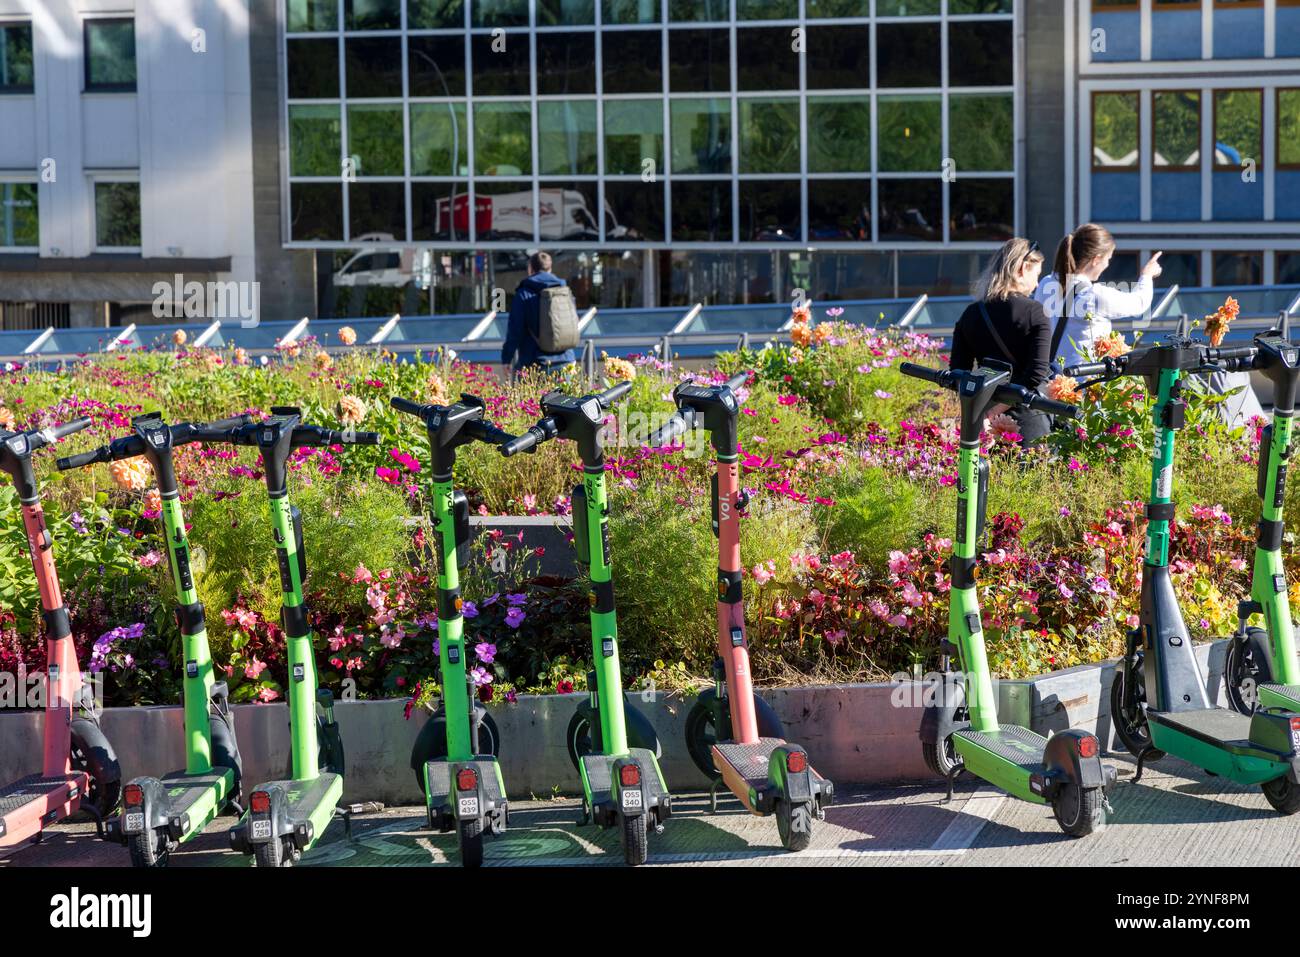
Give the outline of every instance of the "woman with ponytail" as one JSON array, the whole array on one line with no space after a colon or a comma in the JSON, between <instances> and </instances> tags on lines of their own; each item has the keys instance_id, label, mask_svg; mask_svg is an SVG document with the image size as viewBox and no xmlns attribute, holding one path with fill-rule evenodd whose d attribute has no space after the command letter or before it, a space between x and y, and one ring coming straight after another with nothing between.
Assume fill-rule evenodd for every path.
<instances>
[{"instance_id":1,"label":"woman with ponytail","mask_svg":"<svg viewBox=\"0 0 1300 957\"><path fill-rule=\"evenodd\" d=\"M1042 278L1033 297L1043 305L1053 325L1052 359L1063 359L1064 366L1094 360L1094 341L1111 336L1112 320L1140 316L1150 308L1153 297L1153 280L1161 274L1160 252L1156 252L1143 267L1138 281L1129 292L1097 281L1109 266L1116 245L1113 236L1102 226L1088 222L1063 238L1058 246L1052 273Z\"/></svg>"}]
</instances>

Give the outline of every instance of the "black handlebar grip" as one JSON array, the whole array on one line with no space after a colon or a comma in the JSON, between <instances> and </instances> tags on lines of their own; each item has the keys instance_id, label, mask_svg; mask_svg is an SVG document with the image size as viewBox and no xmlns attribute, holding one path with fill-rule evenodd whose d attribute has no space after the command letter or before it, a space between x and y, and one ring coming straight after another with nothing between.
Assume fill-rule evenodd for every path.
<instances>
[{"instance_id":1,"label":"black handlebar grip","mask_svg":"<svg viewBox=\"0 0 1300 957\"><path fill-rule=\"evenodd\" d=\"M399 411L414 415L423 417L424 413L428 406L397 396L390 397L390 405Z\"/></svg>"},{"instance_id":2,"label":"black handlebar grip","mask_svg":"<svg viewBox=\"0 0 1300 957\"><path fill-rule=\"evenodd\" d=\"M1065 375L1075 378L1082 376L1102 375L1109 372L1111 368L1109 364L1104 363L1087 363L1070 366L1064 369Z\"/></svg>"},{"instance_id":3,"label":"black handlebar grip","mask_svg":"<svg viewBox=\"0 0 1300 957\"><path fill-rule=\"evenodd\" d=\"M598 395L598 399L602 407L606 409L611 405L626 395L633 388L633 382L630 380L623 380Z\"/></svg>"},{"instance_id":4,"label":"black handlebar grip","mask_svg":"<svg viewBox=\"0 0 1300 957\"><path fill-rule=\"evenodd\" d=\"M1224 360L1232 360L1246 358L1253 358L1258 352L1258 347L1254 345L1226 348L1207 349L1207 357L1213 361Z\"/></svg>"},{"instance_id":5,"label":"black handlebar grip","mask_svg":"<svg viewBox=\"0 0 1300 957\"><path fill-rule=\"evenodd\" d=\"M725 386L733 392L744 385L748 381L750 374L747 370L735 374L726 381Z\"/></svg>"},{"instance_id":6,"label":"black handlebar grip","mask_svg":"<svg viewBox=\"0 0 1300 957\"><path fill-rule=\"evenodd\" d=\"M103 446L90 451L67 457L62 457L56 460L56 467L61 471L78 468L108 460L110 456L109 446Z\"/></svg>"},{"instance_id":7,"label":"black handlebar grip","mask_svg":"<svg viewBox=\"0 0 1300 957\"><path fill-rule=\"evenodd\" d=\"M92 423L91 419L87 417L82 417L62 424L54 427L48 430L53 439L60 439L89 427Z\"/></svg>"},{"instance_id":8,"label":"black handlebar grip","mask_svg":"<svg viewBox=\"0 0 1300 957\"><path fill-rule=\"evenodd\" d=\"M524 433L500 445L501 454L505 457L510 457L521 452L531 451L539 442L546 440L544 432L536 426L532 426Z\"/></svg>"},{"instance_id":9,"label":"black handlebar grip","mask_svg":"<svg viewBox=\"0 0 1300 957\"><path fill-rule=\"evenodd\" d=\"M1065 418L1077 418L1081 413L1080 407L1034 394L1026 404L1028 407L1048 414Z\"/></svg>"},{"instance_id":10,"label":"black handlebar grip","mask_svg":"<svg viewBox=\"0 0 1300 957\"><path fill-rule=\"evenodd\" d=\"M479 420L467 424L465 431L474 439L490 444L500 445L514 440L515 436L498 428L490 422Z\"/></svg>"},{"instance_id":11,"label":"black handlebar grip","mask_svg":"<svg viewBox=\"0 0 1300 957\"><path fill-rule=\"evenodd\" d=\"M950 386L950 374L945 370L936 369L908 362L899 365L899 370L902 374L912 377L925 380L946 388Z\"/></svg>"},{"instance_id":12,"label":"black handlebar grip","mask_svg":"<svg viewBox=\"0 0 1300 957\"><path fill-rule=\"evenodd\" d=\"M327 441L323 444L372 445L379 445L380 437L379 433L370 431L362 432L323 430L326 435Z\"/></svg>"},{"instance_id":13,"label":"black handlebar grip","mask_svg":"<svg viewBox=\"0 0 1300 957\"><path fill-rule=\"evenodd\" d=\"M674 439L688 432L693 424L693 409L688 419L687 410L683 409L674 414L665 424L651 434L647 439L647 445L653 447L660 447L670 443Z\"/></svg>"},{"instance_id":14,"label":"black handlebar grip","mask_svg":"<svg viewBox=\"0 0 1300 957\"><path fill-rule=\"evenodd\" d=\"M228 430L236 428L252 423L254 419L249 413L243 413L238 415L208 423L207 428L215 430Z\"/></svg>"}]
</instances>

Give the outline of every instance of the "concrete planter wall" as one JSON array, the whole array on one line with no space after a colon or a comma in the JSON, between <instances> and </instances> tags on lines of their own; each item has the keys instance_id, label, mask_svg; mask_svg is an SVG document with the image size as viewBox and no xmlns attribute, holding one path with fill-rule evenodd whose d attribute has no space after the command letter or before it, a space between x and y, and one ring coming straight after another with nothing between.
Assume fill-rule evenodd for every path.
<instances>
[{"instance_id":1,"label":"concrete planter wall","mask_svg":"<svg viewBox=\"0 0 1300 957\"><path fill-rule=\"evenodd\" d=\"M863 684L768 689L761 692L784 722L790 739L807 747L818 769L839 784L874 784L929 779L917 742L922 710L915 685ZM412 744L427 715L403 719L404 701L339 702L335 707L345 744L347 767L345 800L377 800L391 805L420 803L421 797L409 760ZM574 793L579 783L564 746L565 730L581 695L522 696L516 705L496 705L493 712L502 734L501 766L510 795L517 798ZM1041 734L1077 726L1094 732L1108 744L1114 739L1107 709L1114 662L1059 671L1031 680L999 683L999 713L1003 721L1027 726ZM160 774L182 766L182 711L177 707L108 708L102 724L118 752L124 775ZM236 706L236 728L249 784L284 775L290 754L286 706L278 704ZM684 719L694 699L661 694L651 703L633 694L634 703L653 720L664 747L662 767L673 791L702 790L708 783L689 759L683 741ZM0 781L10 781L40 766L40 714L0 713ZM1226 641L1196 647L1213 697L1223 703L1222 670Z\"/></svg>"}]
</instances>

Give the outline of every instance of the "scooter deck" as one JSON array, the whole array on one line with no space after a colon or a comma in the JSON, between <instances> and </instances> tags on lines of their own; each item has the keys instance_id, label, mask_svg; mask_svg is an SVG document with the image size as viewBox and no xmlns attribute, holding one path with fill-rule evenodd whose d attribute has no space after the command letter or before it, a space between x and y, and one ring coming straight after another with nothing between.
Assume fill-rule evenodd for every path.
<instances>
[{"instance_id":1,"label":"scooter deck","mask_svg":"<svg viewBox=\"0 0 1300 957\"><path fill-rule=\"evenodd\" d=\"M263 790L277 785L285 792L287 799L287 820L293 826L307 822L312 825L311 838L303 849L312 846L324 832L334 815L335 808L342 796L343 780L341 775L323 771L317 778L310 780L280 780L261 785L253 790Z\"/></svg>"},{"instance_id":2,"label":"scooter deck","mask_svg":"<svg viewBox=\"0 0 1300 957\"><path fill-rule=\"evenodd\" d=\"M960 729L953 734L954 747L971 773L1020 798L1035 803L1046 803L1045 799L1031 787L1031 778L1041 773L1047 739L1023 727L1007 725L993 731L980 731L969 728Z\"/></svg>"},{"instance_id":3,"label":"scooter deck","mask_svg":"<svg viewBox=\"0 0 1300 957\"><path fill-rule=\"evenodd\" d=\"M622 756L590 754L582 757L581 765L588 804L593 808L613 801L612 767L615 759ZM646 807L653 807L658 804L660 796L667 793L657 761L649 749L631 748L628 755L636 758L641 767L653 773L643 774L646 793Z\"/></svg>"},{"instance_id":4,"label":"scooter deck","mask_svg":"<svg viewBox=\"0 0 1300 957\"><path fill-rule=\"evenodd\" d=\"M30 775L0 789L0 847L13 846L36 835L46 826L75 813L80 808L80 799L90 784L84 772L71 774L49 777L38 774Z\"/></svg>"},{"instance_id":5,"label":"scooter deck","mask_svg":"<svg viewBox=\"0 0 1300 957\"><path fill-rule=\"evenodd\" d=\"M489 754L475 756L469 760L454 761L444 758L427 761L426 766L426 806L432 814L435 809L446 808L445 816L452 819L452 798L455 788L451 773L452 766L474 765L483 789L484 805L483 812L488 815L500 812L504 822L504 813L507 806L507 799L498 761Z\"/></svg>"},{"instance_id":6,"label":"scooter deck","mask_svg":"<svg viewBox=\"0 0 1300 957\"><path fill-rule=\"evenodd\" d=\"M725 742L715 743L711 750L715 769L721 774L724 783L752 814L762 814L757 808L759 791L766 788L769 782L769 764L773 750L789 743L780 738L761 738L755 743ZM816 783L825 780L815 770L810 768Z\"/></svg>"},{"instance_id":7,"label":"scooter deck","mask_svg":"<svg viewBox=\"0 0 1300 957\"><path fill-rule=\"evenodd\" d=\"M160 779L169 799L169 817L185 816L186 827L180 839L183 844L201 832L206 825L218 815L225 802L233 780L233 772L227 768L218 768L208 772L192 773L181 770L170 772Z\"/></svg>"},{"instance_id":8,"label":"scooter deck","mask_svg":"<svg viewBox=\"0 0 1300 957\"><path fill-rule=\"evenodd\" d=\"M1153 746L1172 754L1208 771L1241 783L1254 784L1272 780L1289 769L1289 762L1275 752L1253 743L1250 736L1253 719L1225 708L1212 708L1177 712L1164 712L1147 709L1147 715Z\"/></svg>"},{"instance_id":9,"label":"scooter deck","mask_svg":"<svg viewBox=\"0 0 1300 957\"><path fill-rule=\"evenodd\" d=\"M1295 710L1300 710L1300 685L1287 685L1272 683L1260 684L1258 690L1260 705L1266 707L1280 707Z\"/></svg>"}]
</instances>

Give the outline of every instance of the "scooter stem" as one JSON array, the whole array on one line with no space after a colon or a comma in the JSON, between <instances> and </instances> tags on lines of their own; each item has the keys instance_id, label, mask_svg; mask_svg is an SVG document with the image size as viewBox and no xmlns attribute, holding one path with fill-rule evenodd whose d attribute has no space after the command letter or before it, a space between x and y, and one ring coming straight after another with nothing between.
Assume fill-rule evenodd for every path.
<instances>
[{"instance_id":1,"label":"scooter stem","mask_svg":"<svg viewBox=\"0 0 1300 957\"><path fill-rule=\"evenodd\" d=\"M758 743L759 738L745 627L743 599L743 572L740 554L738 500L740 494L738 456L719 454L716 463L717 474L719 562L718 569L718 653L724 665L729 693L729 704L734 740L742 744Z\"/></svg>"}]
</instances>

